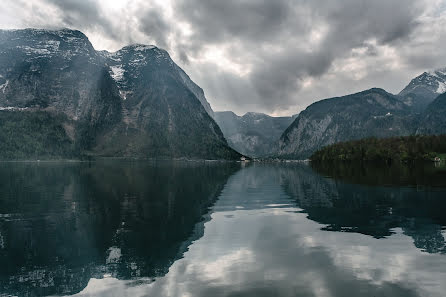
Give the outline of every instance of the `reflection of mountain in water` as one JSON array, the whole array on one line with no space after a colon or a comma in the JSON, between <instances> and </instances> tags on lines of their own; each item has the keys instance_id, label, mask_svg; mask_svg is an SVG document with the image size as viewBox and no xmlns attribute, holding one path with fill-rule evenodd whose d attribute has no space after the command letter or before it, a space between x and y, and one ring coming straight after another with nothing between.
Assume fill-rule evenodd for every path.
<instances>
[{"instance_id":1,"label":"reflection of mountain in water","mask_svg":"<svg viewBox=\"0 0 446 297\"><path fill-rule=\"evenodd\" d=\"M232 165L175 164L150 166L146 164L120 163L113 162L104 164L14 164L2 164L0 168L0 207L2 211L0 218L0 285L3 293L23 295L27 291L29 296L55 294L73 294L83 289L91 277L102 278L106 273L121 279L141 277L149 278L166 274L172 262L182 256L191 241L202 236L204 215L217 198L229 176L238 169Z\"/></svg>"},{"instance_id":2,"label":"reflection of mountain in water","mask_svg":"<svg viewBox=\"0 0 446 297\"><path fill-rule=\"evenodd\" d=\"M445 194L446 182L443 178L443 188L441 188L441 177L444 173L424 167L418 168L393 167L389 168L351 166L345 165L331 167L315 166L313 171L311 167L304 165L287 166L281 169L281 182L285 191L294 198L310 219L326 225L323 229L330 231L355 232L380 238L393 234L395 228L402 228L403 232L413 238L415 246L429 253L446 253L446 244L442 232L442 227L446 226L446 203Z\"/></svg>"}]
</instances>

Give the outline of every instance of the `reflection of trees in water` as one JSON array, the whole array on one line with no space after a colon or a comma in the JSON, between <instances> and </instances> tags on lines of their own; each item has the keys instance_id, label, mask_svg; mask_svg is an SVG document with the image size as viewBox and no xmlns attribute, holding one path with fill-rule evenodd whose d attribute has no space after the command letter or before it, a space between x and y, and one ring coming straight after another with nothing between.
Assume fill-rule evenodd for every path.
<instances>
[{"instance_id":1,"label":"reflection of trees in water","mask_svg":"<svg viewBox=\"0 0 446 297\"><path fill-rule=\"evenodd\" d=\"M441 228L446 225L446 200L444 199L446 191L446 179L442 180L444 188L439 188L444 171L436 171L429 168L407 167L373 167L349 165L345 164L338 167L332 166L315 166L311 167L303 165L286 166L281 169L281 182L285 191L297 201L297 205L303 209L310 219L326 225L323 230L334 231L355 232L379 238L391 235L394 228L401 227L405 234L413 237L415 246L428 253L446 253L446 245Z\"/></svg>"},{"instance_id":2,"label":"reflection of trees in water","mask_svg":"<svg viewBox=\"0 0 446 297\"><path fill-rule=\"evenodd\" d=\"M405 234L412 237L414 241L414 245L418 248L424 251L431 253L446 253L446 248L445 239L442 233L442 227L436 224L432 224L429 220L417 219L406 219L403 224L402 228L403 228Z\"/></svg>"},{"instance_id":3,"label":"reflection of trees in water","mask_svg":"<svg viewBox=\"0 0 446 297\"><path fill-rule=\"evenodd\" d=\"M101 164L12 164L0 167L0 209L3 214L0 218L0 232L3 244L0 248L0 286L3 292L22 295L27 291L29 296L39 295L76 293L84 288L91 277L99 278L108 273L123 280L135 277L153 277L165 274L172 262L181 256L193 239L202 235L204 215L215 201L230 175L238 169L232 165L211 165L175 164L151 166L141 164L113 162Z\"/></svg>"}]
</instances>

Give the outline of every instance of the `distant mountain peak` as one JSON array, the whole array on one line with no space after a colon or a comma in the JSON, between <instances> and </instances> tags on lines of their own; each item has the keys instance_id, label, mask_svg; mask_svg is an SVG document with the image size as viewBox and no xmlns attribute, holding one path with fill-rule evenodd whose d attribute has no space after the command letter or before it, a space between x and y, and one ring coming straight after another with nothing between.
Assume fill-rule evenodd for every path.
<instances>
[{"instance_id":1,"label":"distant mountain peak","mask_svg":"<svg viewBox=\"0 0 446 297\"><path fill-rule=\"evenodd\" d=\"M230 146L243 154L256 157L271 155L275 152L276 144L281 135L294 119L294 117L273 117L263 113L253 112L246 112L243 116L239 116L231 111L215 112L215 119L219 125Z\"/></svg>"},{"instance_id":2,"label":"distant mountain peak","mask_svg":"<svg viewBox=\"0 0 446 297\"><path fill-rule=\"evenodd\" d=\"M270 117L266 114L257 112L249 112L245 113L242 117Z\"/></svg>"},{"instance_id":3,"label":"distant mountain peak","mask_svg":"<svg viewBox=\"0 0 446 297\"><path fill-rule=\"evenodd\" d=\"M440 94L446 92L446 68L442 68L438 69L432 70L425 72L413 79L411 81L399 94L403 99L406 104L413 107L416 111L422 111Z\"/></svg>"}]
</instances>

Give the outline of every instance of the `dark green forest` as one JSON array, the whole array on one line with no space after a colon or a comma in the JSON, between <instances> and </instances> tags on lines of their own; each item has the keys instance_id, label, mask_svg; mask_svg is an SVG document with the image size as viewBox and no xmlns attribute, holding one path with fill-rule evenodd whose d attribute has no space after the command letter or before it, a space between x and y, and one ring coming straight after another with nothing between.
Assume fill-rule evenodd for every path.
<instances>
[{"instance_id":1,"label":"dark green forest","mask_svg":"<svg viewBox=\"0 0 446 297\"><path fill-rule=\"evenodd\" d=\"M313 161L381 161L385 162L392 161L400 161L404 162L411 161L419 161L423 160L430 161L434 161L437 157L444 161L446 157L446 135L440 135L436 136L412 136L385 138L380 139L376 138L368 138L359 140L337 143L323 148L314 153L310 158Z\"/></svg>"},{"instance_id":2,"label":"dark green forest","mask_svg":"<svg viewBox=\"0 0 446 297\"><path fill-rule=\"evenodd\" d=\"M68 159L78 155L75 152L73 143L67 135L61 123L63 122L62 116L55 116L45 112L11 111L0 111L0 160L10 160L63 159Z\"/></svg>"}]
</instances>

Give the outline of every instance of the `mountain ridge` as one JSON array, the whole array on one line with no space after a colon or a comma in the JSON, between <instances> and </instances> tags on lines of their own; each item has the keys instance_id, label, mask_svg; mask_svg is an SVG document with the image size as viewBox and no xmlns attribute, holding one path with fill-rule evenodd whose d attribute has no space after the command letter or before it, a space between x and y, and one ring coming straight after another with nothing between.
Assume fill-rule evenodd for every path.
<instances>
[{"instance_id":1,"label":"mountain ridge","mask_svg":"<svg viewBox=\"0 0 446 297\"><path fill-rule=\"evenodd\" d=\"M165 50L152 46L137 44L127 46L116 52L96 51L83 33L77 30L64 29L59 30L24 29L22 30L0 30L0 107L4 110L22 108L29 112L37 110L55 114L63 114L67 116L67 121L61 124L77 153L82 152L92 156L154 158L152 157L218 159L238 159L240 155L229 147L220 129L212 117L212 110L202 91L179 66L175 64Z\"/></svg>"},{"instance_id":2,"label":"mountain ridge","mask_svg":"<svg viewBox=\"0 0 446 297\"><path fill-rule=\"evenodd\" d=\"M414 117L410 115L410 108L395 95L391 94L380 88L374 88L345 96L324 99L316 102L307 107L283 133L279 142L279 156L283 158L308 158L313 152L321 147L338 142L363 138L372 136L381 137L408 135L414 131Z\"/></svg>"}]
</instances>

